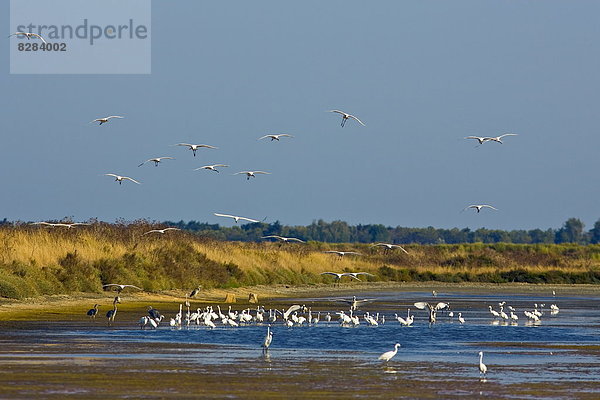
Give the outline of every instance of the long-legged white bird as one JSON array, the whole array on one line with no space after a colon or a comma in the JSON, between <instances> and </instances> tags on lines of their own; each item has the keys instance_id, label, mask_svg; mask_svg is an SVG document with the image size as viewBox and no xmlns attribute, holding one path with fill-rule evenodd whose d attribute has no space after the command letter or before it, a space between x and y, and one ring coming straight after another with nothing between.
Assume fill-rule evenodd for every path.
<instances>
[{"instance_id":1,"label":"long-legged white bird","mask_svg":"<svg viewBox=\"0 0 600 400\"><path fill-rule=\"evenodd\" d=\"M183 143L179 143L174 146L185 146L192 150L194 157L196 156L196 151L200 148L204 148L217 149L219 148L214 146L203 144L193 144Z\"/></svg>"},{"instance_id":2,"label":"long-legged white bird","mask_svg":"<svg viewBox=\"0 0 600 400\"><path fill-rule=\"evenodd\" d=\"M341 115L342 117L342 119L341 126L344 127L347 120L349 119L353 119L360 123L361 125L366 126L360 119L353 115L340 110L330 110L329 112L337 113Z\"/></svg>"},{"instance_id":3,"label":"long-legged white bird","mask_svg":"<svg viewBox=\"0 0 600 400\"><path fill-rule=\"evenodd\" d=\"M401 346L398 342L394 346L394 350L389 351L382 354L377 358L382 361L387 362L396 355L398 350Z\"/></svg>"},{"instance_id":4,"label":"long-legged white bird","mask_svg":"<svg viewBox=\"0 0 600 400\"><path fill-rule=\"evenodd\" d=\"M248 180L252 177L255 178L256 176L254 175L259 174L270 174L270 172L260 171L241 171L236 173L233 175L244 174L247 176L247 180Z\"/></svg>"},{"instance_id":5,"label":"long-legged white bird","mask_svg":"<svg viewBox=\"0 0 600 400\"><path fill-rule=\"evenodd\" d=\"M272 141L277 140L275 141L280 141L280 138L283 137L288 137L292 138L293 136L289 134L267 134L269 135L265 135L257 139L258 140L264 139L266 138L270 138L271 140Z\"/></svg>"},{"instance_id":6,"label":"long-legged white bird","mask_svg":"<svg viewBox=\"0 0 600 400\"><path fill-rule=\"evenodd\" d=\"M494 210L498 210L498 209L490 205L485 204L481 204L479 205L470 205L464 208L463 211L469 209L476 209L478 214L480 212L482 208L489 208Z\"/></svg>"},{"instance_id":7,"label":"long-legged white bird","mask_svg":"<svg viewBox=\"0 0 600 400\"><path fill-rule=\"evenodd\" d=\"M215 168L220 167L229 167L228 165L222 164L214 164L212 165L207 165L197 168L193 169L195 170L199 170L204 169L216 172L218 173L220 171Z\"/></svg>"},{"instance_id":8,"label":"long-legged white bird","mask_svg":"<svg viewBox=\"0 0 600 400\"><path fill-rule=\"evenodd\" d=\"M237 223L240 220L248 221L249 222L256 223L260 221L253 219L239 216L224 214L218 213L214 213L215 216L231 218Z\"/></svg>"},{"instance_id":9,"label":"long-legged white bird","mask_svg":"<svg viewBox=\"0 0 600 400\"><path fill-rule=\"evenodd\" d=\"M145 161L138 165L138 167L140 167L149 162L154 162L156 167L157 166L158 166L161 161L164 160L168 159L172 160L176 158L170 157L155 157L157 158L152 158Z\"/></svg>"},{"instance_id":10,"label":"long-legged white bird","mask_svg":"<svg viewBox=\"0 0 600 400\"><path fill-rule=\"evenodd\" d=\"M37 38L41 40L44 44L48 44L47 43L41 35L29 32L16 32L12 34L7 37L15 36L24 35L28 40L32 38Z\"/></svg>"},{"instance_id":11,"label":"long-legged white bird","mask_svg":"<svg viewBox=\"0 0 600 400\"><path fill-rule=\"evenodd\" d=\"M97 122L99 122L99 125L101 125L104 123L106 123L112 119L116 119L115 118L119 119L123 119L125 117L121 116L117 116L115 115L113 116L109 116L102 118L98 118L92 121L90 121L90 123Z\"/></svg>"},{"instance_id":12,"label":"long-legged white bird","mask_svg":"<svg viewBox=\"0 0 600 400\"><path fill-rule=\"evenodd\" d=\"M273 336L269 326L267 328L267 333L264 339L262 346L265 352L266 351L267 351L272 341L272 336Z\"/></svg>"},{"instance_id":13,"label":"long-legged white bird","mask_svg":"<svg viewBox=\"0 0 600 400\"><path fill-rule=\"evenodd\" d=\"M478 354L479 354L479 366L480 376L481 374L485 375L487 372L487 367L483 362L483 352L480 351Z\"/></svg>"},{"instance_id":14,"label":"long-legged white bird","mask_svg":"<svg viewBox=\"0 0 600 400\"><path fill-rule=\"evenodd\" d=\"M134 179L126 176L121 176L116 174L108 173L103 175L108 176L110 176L115 178L115 181L118 181L120 185L121 183L122 185L123 180L128 180L133 182L137 184L141 184L142 183Z\"/></svg>"}]
</instances>

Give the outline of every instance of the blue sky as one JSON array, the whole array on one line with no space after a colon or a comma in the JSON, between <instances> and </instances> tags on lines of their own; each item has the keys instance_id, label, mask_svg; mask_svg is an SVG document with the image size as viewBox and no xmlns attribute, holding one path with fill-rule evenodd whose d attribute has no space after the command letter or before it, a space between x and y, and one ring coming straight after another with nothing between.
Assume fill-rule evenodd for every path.
<instances>
[{"instance_id":1,"label":"blue sky","mask_svg":"<svg viewBox=\"0 0 600 400\"><path fill-rule=\"evenodd\" d=\"M398 1L213 2L209 1L152 2L152 73L148 75L9 75L8 51L15 39L0 41L0 53L5 55L0 71L2 140L0 166L3 184L0 219L45 220L73 216L77 221L95 217L104 220L147 218L155 220L195 220L226 224L231 222L212 216L215 211L295 225L310 224L314 219L343 220L353 224L379 223L392 226L521 229L559 227L568 217L579 217L590 227L600 216L598 173L598 120L600 54L598 50L600 3L592 1L434 1L420 2ZM462 138L471 135L496 136L506 132L519 133L501 144L489 143L479 146ZM220 147L216 150L201 150L195 159L190 151L169 145L181 142L205 143ZM331 109L346 110L364 120L366 128L350 121L341 129L339 116L325 112ZM139 179L143 185L117 184L103 173L119 173ZM500 211L462 212L464 206L476 203L493 204ZM296 137L278 142L255 140L268 133L289 133ZM248 169L272 172L249 181L232 173ZM127 118L99 126L87 123L92 119L117 114ZM220 174L192 169L211 163L230 164ZM137 164L153 156L175 156L158 167ZM8 35L11 31L7 2L2 2L0 21Z\"/></svg>"}]
</instances>

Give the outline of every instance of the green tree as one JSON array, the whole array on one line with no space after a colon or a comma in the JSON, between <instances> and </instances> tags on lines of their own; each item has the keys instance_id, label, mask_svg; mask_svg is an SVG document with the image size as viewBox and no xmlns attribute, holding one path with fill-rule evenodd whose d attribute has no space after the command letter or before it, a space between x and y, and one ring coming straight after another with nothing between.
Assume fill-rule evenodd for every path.
<instances>
[{"instance_id":1,"label":"green tree","mask_svg":"<svg viewBox=\"0 0 600 400\"><path fill-rule=\"evenodd\" d=\"M580 220L576 218L570 218L564 223L563 227L556 232L555 243L585 243L584 230L584 223Z\"/></svg>"},{"instance_id":2,"label":"green tree","mask_svg":"<svg viewBox=\"0 0 600 400\"><path fill-rule=\"evenodd\" d=\"M589 231L590 239L591 243L597 244L600 243L600 218L594 225L594 227Z\"/></svg>"}]
</instances>

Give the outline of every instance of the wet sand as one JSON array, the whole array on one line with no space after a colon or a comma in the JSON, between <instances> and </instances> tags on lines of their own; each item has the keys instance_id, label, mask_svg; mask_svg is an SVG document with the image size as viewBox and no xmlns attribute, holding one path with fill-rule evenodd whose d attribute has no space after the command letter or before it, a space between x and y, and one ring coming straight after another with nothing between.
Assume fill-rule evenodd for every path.
<instances>
[{"instance_id":1,"label":"wet sand","mask_svg":"<svg viewBox=\"0 0 600 400\"><path fill-rule=\"evenodd\" d=\"M600 294L600 286L592 285L546 285L524 284L458 283L422 282L401 283L395 282L354 282L340 285L326 284L294 286L281 285L248 287L229 289L214 289L202 290L193 301L199 304L223 303L228 294L236 295L237 305L247 305L250 292L258 295L260 305L273 300L289 298L304 298L334 296L349 296L357 292L376 291L423 292L426 296L434 290L441 295L445 292L499 293L543 294L549 296L554 290L557 296L571 295ZM99 294L79 293L75 294L39 297L18 301L11 299L0 299L0 320L21 320L40 319L40 312L47 319L68 317L78 310L91 308L96 302L106 309L112 307L112 301L117 292L107 291ZM126 290L121 293L121 297L124 301L120 308L126 309L144 304L178 304L184 301L187 291L166 291L158 293L140 292L133 290Z\"/></svg>"},{"instance_id":2,"label":"wet sand","mask_svg":"<svg viewBox=\"0 0 600 400\"><path fill-rule=\"evenodd\" d=\"M302 350L274 348L264 355L258 345L252 347L232 344L214 345L195 342L178 343L126 340L147 305L151 304L165 313L171 315L185 299L180 292L156 294L122 292L122 303L114 324L108 331L104 315L114 294L62 296L19 302L6 302L0 306L0 364L0 398L19 399L112 398L225 398L256 399L305 398L328 399L365 398L394 399L461 399L465 398L596 399L600 397L600 382L597 378L597 365L567 363L563 357L557 357L544 368L577 375L577 380L563 379L540 382L506 381L511 375L536 376L536 366L490 365L490 373L482 381L474 363L427 361L412 361L399 356L386 365L376 361L376 357L360 358L351 351L319 351L309 354ZM247 306L248 292L256 293L265 307L290 305L290 298L338 297L382 291L419 292L431 300L431 290L436 290L440 299L453 292L539 295L549 297L554 289L558 296L581 295L597 296L600 291L595 286L484 285L449 285L421 284L399 285L361 283L337 287L329 286L254 288L207 291L193 301L193 307L222 302L226 294L234 293L240 301L232 306L238 310ZM580 346L571 343L537 344L513 342L499 343L478 343L488 351L511 348L524 354L540 350L593 358L600 358L600 346ZM97 321L89 321L84 312L95 302L104 304ZM315 310L331 308L331 304L311 302ZM563 298L561 305L567 308L571 305ZM386 307L385 301L377 307Z\"/></svg>"}]
</instances>

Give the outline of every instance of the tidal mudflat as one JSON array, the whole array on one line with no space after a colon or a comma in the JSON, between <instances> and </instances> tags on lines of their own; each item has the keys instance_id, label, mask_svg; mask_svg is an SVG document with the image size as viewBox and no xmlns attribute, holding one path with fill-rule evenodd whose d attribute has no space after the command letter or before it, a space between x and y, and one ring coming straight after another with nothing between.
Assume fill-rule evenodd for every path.
<instances>
[{"instance_id":1,"label":"tidal mudflat","mask_svg":"<svg viewBox=\"0 0 600 400\"><path fill-rule=\"evenodd\" d=\"M35 319L0 322L0 388L1 398L269 398L460 398L479 397L515 399L595 399L600 397L600 323L599 296L593 293L553 295L517 291L489 294L481 291L440 290L436 298L426 291L365 291L354 295L376 299L357 311L362 323L355 327L340 327L334 313L346 307L337 297L320 296L272 300L264 308L285 308L291 304L304 304L321 317L317 324L285 327L280 319L272 325L273 343L266 354L260 347L266 331L266 323L234 327L218 326L214 329L193 325L174 328L163 322L157 330L141 330L136 323L146 311L146 303L132 303L120 310L113 326L108 328L103 312L94 322L87 319L84 308L77 314L62 314L57 318L45 318L43 311ZM456 315L460 311L466 322L462 324L444 312L439 312L437 324L429 325L425 311L415 309L413 303L418 301L447 302ZM496 308L503 301L514 308L519 319L516 323L502 321L489 314L488 304ZM534 304L545 304L540 322L528 322L522 311L534 309ZM391 349L396 341L402 345L396 356L386 364L376 360L380 354ZM408 307L416 316L412 327L401 326L393 314L405 315ZM178 312L179 302L155 304L167 318ZM478 368L478 351L483 351L488 374L481 378ZM362 317L367 312L379 316L379 326L368 325ZM550 304L556 304L561 311L554 314L549 311ZM328 312L335 316L330 323L323 319ZM235 311L249 306L233 305ZM206 305L193 303L192 308Z\"/></svg>"}]
</instances>

